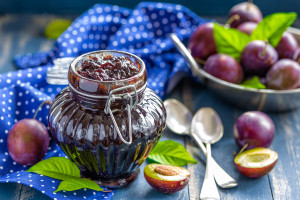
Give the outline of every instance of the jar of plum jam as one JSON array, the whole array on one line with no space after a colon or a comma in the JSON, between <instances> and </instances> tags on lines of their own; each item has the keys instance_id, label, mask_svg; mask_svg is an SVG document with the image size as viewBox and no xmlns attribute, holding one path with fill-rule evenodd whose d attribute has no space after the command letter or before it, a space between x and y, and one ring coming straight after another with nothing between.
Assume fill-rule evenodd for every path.
<instances>
[{"instance_id":1,"label":"jar of plum jam","mask_svg":"<svg viewBox=\"0 0 300 200\"><path fill-rule=\"evenodd\" d=\"M139 167L145 160L160 138L165 127L166 117L166 112L163 104L160 99L151 89L147 88L147 74L144 62L138 57L128 52L110 51L98 51L85 54L78 57L70 64L68 76L69 85L56 96L51 106L49 113L49 125L53 138L70 159L79 167L82 177L90 178L99 184L111 188L117 188L125 186L136 179L139 171Z\"/></svg>"}]
</instances>

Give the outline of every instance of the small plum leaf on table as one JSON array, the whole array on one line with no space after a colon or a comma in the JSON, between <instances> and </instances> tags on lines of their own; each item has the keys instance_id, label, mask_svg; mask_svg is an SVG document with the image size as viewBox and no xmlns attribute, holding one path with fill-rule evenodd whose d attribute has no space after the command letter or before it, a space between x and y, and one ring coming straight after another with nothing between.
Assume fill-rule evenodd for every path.
<instances>
[{"instance_id":1,"label":"small plum leaf on table","mask_svg":"<svg viewBox=\"0 0 300 200\"><path fill-rule=\"evenodd\" d=\"M177 142L170 140L165 140L167 141L159 142L149 155L148 157L148 161L151 162L156 162L156 163L172 165L183 166L189 163L192 163L196 164L197 162L189 153L185 148L184 146Z\"/></svg>"}]
</instances>

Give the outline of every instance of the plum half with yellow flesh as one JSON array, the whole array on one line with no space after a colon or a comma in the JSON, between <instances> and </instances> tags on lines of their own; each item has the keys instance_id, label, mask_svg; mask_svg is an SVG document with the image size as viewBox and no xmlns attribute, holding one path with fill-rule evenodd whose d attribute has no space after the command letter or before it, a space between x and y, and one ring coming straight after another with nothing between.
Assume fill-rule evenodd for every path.
<instances>
[{"instance_id":1,"label":"plum half with yellow flesh","mask_svg":"<svg viewBox=\"0 0 300 200\"><path fill-rule=\"evenodd\" d=\"M146 180L149 184L149 185L160 192L165 193L173 193L178 191L184 188L188 183L190 176L190 171L182 167L168 165L158 164L150 164L145 167L144 171L144 175Z\"/></svg>"},{"instance_id":2,"label":"plum half with yellow flesh","mask_svg":"<svg viewBox=\"0 0 300 200\"><path fill-rule=\"evenodd\" d=\"M236 166L239 172L244 175L250 178L258 178L267 174L272 170L276 163L278 159L278 154L274 151L271 150L267 148L263 148L259 147L260 148L255 148L248 150L245 151L237 155L234 160Z\"/></svg>"}]
</instances>

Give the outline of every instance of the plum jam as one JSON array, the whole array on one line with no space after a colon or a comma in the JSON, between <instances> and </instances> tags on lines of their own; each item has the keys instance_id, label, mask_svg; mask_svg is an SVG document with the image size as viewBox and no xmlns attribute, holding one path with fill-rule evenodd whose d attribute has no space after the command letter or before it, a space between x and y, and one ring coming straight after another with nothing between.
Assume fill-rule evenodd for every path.
<instances>
[{"instance_id":1,"label":"plum jam","mask_svg":"<svg viewBox=\"0 0 300 200\"><path fill-rule=\"evenodd\" d=\"M147 74L145 64L139 57L125 52L115 51L98 51L82 55L78 57L70 64L68 80L70 85L67 87L55 97L51 106L48 119L50 130L54 139L60 147L73 162L79 167L82 177L90 178L105 187L114 188L124 187L137 178L139 167L145 160L152 149L156 144L161 136L166 123L166 112L161 100L151 89L147 88Z\"/></svg>"},{"instance_id":2,"label":"plum jam","mask_svg":"<svg viewBox=\"0 0 300 200\"><path fill-rule=\"evenodd\" d=\"M139 72L139 68L128 58L123 56L118 57L110 55L105 55L107 56L92 56L88 59L84 61L81 65L77 67L77 71L80 75L85 77L88 78L101 81L112 81L124 79L131 77L135 75Z\"/></svg>"}]
</instances>

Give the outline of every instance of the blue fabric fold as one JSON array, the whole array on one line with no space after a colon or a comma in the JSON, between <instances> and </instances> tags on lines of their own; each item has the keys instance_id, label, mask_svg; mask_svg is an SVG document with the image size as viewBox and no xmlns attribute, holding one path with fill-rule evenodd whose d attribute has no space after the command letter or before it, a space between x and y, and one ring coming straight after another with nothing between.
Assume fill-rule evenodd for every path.
<instances>
[{"instance_id":1,"label":"blue fabric fold","mask_svg":"<svg viewBox=\"0 0 300 200\"><path fill-rule=\"evenodd\" d=\"M168 36L171 33L176 33L181 40L187 40L195 29L201 24L206 22L188 9L180 5L162 3L142 2L133 10L116 6L97 4L77 18L72 24L57 40L53 48L46 52L32 53L15 57L15 63L20 70L0 75L0 177L0 182L15 182L24 184L34 188L54 199L110 199L114 192L106 193L83 189L73 192L62 192L54 193L60 181L24 171L29 167L20 165L13 161L8 153L6 140L10 128L18 121L25 118L32 118L37 107L45 100L51 100L66 86L48 85L45 79L47 71L53 64L53 59L64 57L75 57L87 52L105 49L126 51L140 56L146 64L148 75L148 86L152 89L162 98L165 94L171 79L179 73L190 73L183 58L176 50ZM66 156L51 139L45 159L55 156ZM37 119L47 125L47 115L49 106L44 106L38 114Z\"/></svg>"}]
</instances>

